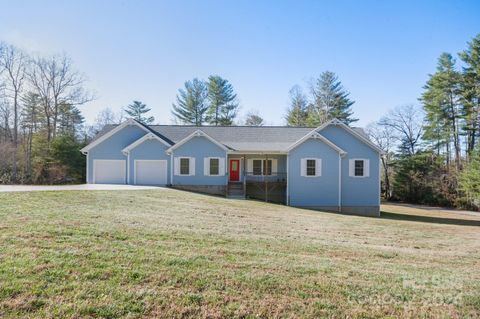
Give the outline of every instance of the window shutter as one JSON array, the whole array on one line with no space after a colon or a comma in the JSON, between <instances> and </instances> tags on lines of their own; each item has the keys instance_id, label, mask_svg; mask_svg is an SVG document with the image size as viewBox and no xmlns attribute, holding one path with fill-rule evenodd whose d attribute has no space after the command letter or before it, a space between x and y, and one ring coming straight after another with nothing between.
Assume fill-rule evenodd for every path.
<instances>
[{"instance_id":1,"label":"window shutter","mask_svg":"<svg viewBox=\"0 0 480 319\"><path fill-rule=\"evenodd\" d=\"M273 174L277 173L277 159L272 159L271 166L272 164L272 174Z\"/></svg>"},{"instance_id":2,"label":"window shutter","mask_svg":"<svg viewBox=\"0 0 480 319\"><path fill-rule=\"evenodd\" d=\"M300 171L301 169L300 176L306 176L306 159L302 158L301 160Z\"/></svg>"},{"instance_id":3,"label":"window shutter","mask_svg":"<svg viewBox=\"0 0 480 319\"><path fill-rule=\"evenodd\" d=\"M322 174L322 159L317 158L316 161L316 176L321 176Z\"/></svg>"},{"instance_id":4,"label":"window shutter","mask_svg":"<svg viewBox=\"0 0 480 319\"><path fill-rule=\"evenodd\" d=\"M180 175L180 158L178 157L174 157L174 175Z\"/></svg>"},{"instance_id":5,"label":"window shutter","mask_svg":"<svg viewBox=\"0 0 480 319\"><path fill-rule=\"evenodd\" d=\"M247 159L247 165L248 163L246 170L248 173L252 174L253 172L253 159Z\"/></svg>"},{"instance_id":6,"label":"window shutter","mask_svg":"<svg viewBox=\"0 0 480 319\"><path fill-rule=\"evenodd\" d=\"M188 175L195 175L195 159L194 157L190 157L189 164L189 168L190 174Z\"/></svg>"},{"instance_id":7,"label":"window shutter","mask_svg":"<svg viewBox=\"0 0 480 319\"><path fill-rule=\"evenodd\" d=\"M204 176L209 176L210 174L210 158L208 157L204 157Z\"/></svg>"},{"instance_id":8,"label":"window shutter","mask_svg":"<svg viewBox=\"0 0 480 319\"><path fill-rule=\"evenodd\" d=\"M369 177L370 168L369 161L370 160L366 159L364 161L364 175L365 177Z\"/></svg>"},{"instance_id":9,"label":"window shutter","mask_svg":"<svg viewBox=\"0 0 480 319\"><path fill-rule=\"evenodd\" d=\"M219 174L220 176L224 176L225 174L225 158L219 158Z\"/></svg>"},{"instance_id":10,"label":"window shutter","mask_svg":"<svg viewBox=\"0 0 480 319\"><path fill-rule=\"evenodd\" d=\"M352 159L350 159L349 162L349 175L350 177L354 177L354 169L355 161Z\"/></svg>"}]
</instances>

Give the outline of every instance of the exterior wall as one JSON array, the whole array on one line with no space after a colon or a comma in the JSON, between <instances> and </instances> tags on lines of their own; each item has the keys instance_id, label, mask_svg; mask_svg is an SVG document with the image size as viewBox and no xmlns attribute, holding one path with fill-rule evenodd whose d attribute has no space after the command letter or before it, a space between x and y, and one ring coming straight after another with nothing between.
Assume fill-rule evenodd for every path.
<instances>
[{"instance_id":1,"label":"exterior wall","mask_svg":"<svg viewBox=\"0 0 480 319\"><path fill-rule=\"evenodd\" d=\"M227 158L227 152L215 144L205 137L201 136L195 136L184 144L173 150L173 157L195 157L195 176L189 176L173 175L172 185L227 185L227 173L222 176L204 176L204 157L216 157Z\"/></svg>"},{"instance_id":2,"label":"exterior wall","mask_svg":"<svg viewBox=\"0 0 480 319\"><path fill-rule=\"evenodd\" d=\"M171 184L170 177L170 173L171 165L170 161L171 157L165 153L168 148L168 146L159 141L155 139L151 139L145 141L130 151L128 164L128 176L127 180L129 184L134 184L135 178L134 174L135 160L167 160L167 184Z\"/></svg>"},{"instance_id":3,"label":"exterior wall","mask_svg":"<svg viewBox=\"0 0 480 319\"><path fill-rule=\"evenodd\" d=\"M289 152L288 159L288 203L292 206L318 208L328 208L328 210L338 210L339 198L339 153L319 139L309 139ZM318 158L322 159L322 163L321 176L311 177L301 176L301 158Z\"/></svg>"},{"instance_id":4,"label":"exterior wall","mask_svg":"<svg viewBox=\"0 0 480 319\"><path fill-rule=\"evenodd\" d=\"M343 157L341 161L342 165L341 192L342 193L341 200L342 211L349 213L357 211L362 214L365 207L374 207L368 211L376 210L379 213L380 197L380 179L379 170L380 160L379 153L364 143L341 127L330 125L319 133L347 152L347 155ZM370 163L369 173L369 177L349 177L349 159L360 158L369 159Z\"/></svg>"},{"instance_id":5,"label":"exterior wall","mask_svg":"<svg viewBox=\"0 0 480 319\"><path fill-rule=\"evenodd\" d=\"M88 151L87 161L87 179L88 183L93 183L93 170L94 168L93 161L97 159L116 159L127 160L127 157L121 151L127 146L146 134L146 131L135 125L125 127L109 138L94 147Z\"/></svg>"}]
</instances>

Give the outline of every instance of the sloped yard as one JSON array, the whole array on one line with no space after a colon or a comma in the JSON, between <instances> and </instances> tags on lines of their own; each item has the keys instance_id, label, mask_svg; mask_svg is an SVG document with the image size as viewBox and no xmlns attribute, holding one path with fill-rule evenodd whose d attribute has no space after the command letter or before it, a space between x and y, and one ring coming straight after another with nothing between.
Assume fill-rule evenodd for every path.
<instances>
[{"instance_id":1,"label":"sloped yard","mask_svg":"<svg viewBox=\"0 0 480 319\"><path fill-rule=\"evenodd\" d=\"M100 318L135 317L239 317L374 317L397 316L430 317L478 317L480 313L480 216L385 205L383 218L368 218L310 211L251 201L236 201L172 190L160 189L131 191L84 191L0 193L0 318L30 317L35 318L81 317Z\"/></svg>"}]
</instances>

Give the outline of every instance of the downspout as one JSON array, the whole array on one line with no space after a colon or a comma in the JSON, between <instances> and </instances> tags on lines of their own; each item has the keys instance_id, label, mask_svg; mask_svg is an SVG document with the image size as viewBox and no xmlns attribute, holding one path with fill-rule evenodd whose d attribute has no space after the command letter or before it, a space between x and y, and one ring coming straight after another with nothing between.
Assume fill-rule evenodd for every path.
<instances>
[{"instance_id":1,"label":"downspout","mask_svg":"<svg viewBox=\"0 0 480 319\"><path fill-rule=\"evenodd\" d=\"M339 170L338 193L338 209L340 213L342 211L342 207L341 196L342 196L341 187L342 169L341 160L341 155L339 152Z\"/></svg>"},{"instance_id":2,"label":"downspout","mask_svg":"<svg viewBox=\"0 0 480 319\"><path fill-rule=\"evenodd\" d=\"M126 157L127 155L127 184L130 184L130 152L127 152Z\"/></svg>"},{"instance_id":3,"label":"downspout","mask_svg":"<svg viewBox=\"0 0 480 319\"><path fill-rule=\"evenodd\" d=\"M173 152L171 152L170 155L170 184L173 185L173 167L174 163L173 158Z\"/></svg>"},{"instance_id":4,"label":"downspout","mask_svg":"<svg viewBox=\"0 0 480 319\"><path fill-rule=\"evenodd\" d=\"M286 205L289 206L289 155L287 152L286 165L287 165L286 170L286 184L287 182L286 189Z\"/></svg>"}]
</instances>

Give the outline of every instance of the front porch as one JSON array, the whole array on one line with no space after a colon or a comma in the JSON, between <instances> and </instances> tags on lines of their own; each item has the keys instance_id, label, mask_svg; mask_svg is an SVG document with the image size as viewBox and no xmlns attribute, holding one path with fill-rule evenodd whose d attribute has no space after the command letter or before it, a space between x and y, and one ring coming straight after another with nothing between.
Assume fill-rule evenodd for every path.
<instances>
[{"instance_id":1,"label":"front porch","mask_svg":"<svg viewBox=\"0 0 480 319\"><path fill-rule=\"evenodd\" d=\"M286 170L287 164L287 158L286 154L257 154L229 154L227 162L227 172L228 178L227 197L234 198L249 198L262 200L270 202L286 204L287 176Z\"/></svg>"}]
</instances>

